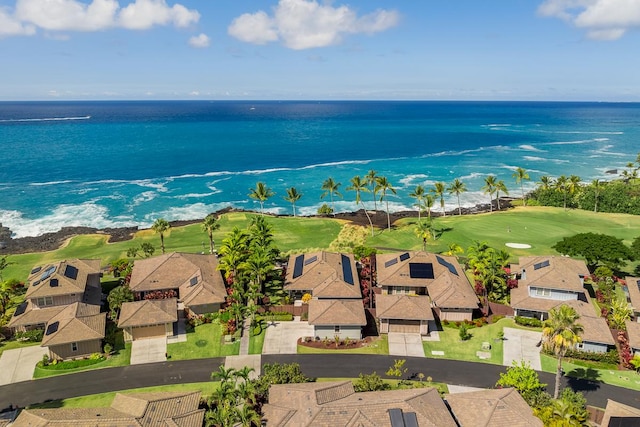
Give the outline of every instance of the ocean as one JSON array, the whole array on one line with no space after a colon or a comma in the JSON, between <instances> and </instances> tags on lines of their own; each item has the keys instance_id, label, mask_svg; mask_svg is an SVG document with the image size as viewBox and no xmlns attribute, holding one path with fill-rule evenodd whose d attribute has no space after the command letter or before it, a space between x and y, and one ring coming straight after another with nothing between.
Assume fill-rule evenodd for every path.
<instances>
[{"instance_id":1,"label":"ocean","mask_svg":"<svg viewBox=\"0 0 640 427\"><path fill-rule=\"evenodd\" d=\"M460 197L464 206L488 202L488 196L482 192L483 180L489 173L504 181L513 197L522 194L512 175L517 166L525 168L531 177L524 189L532 189L540 176L579 175L583 181L614 178L607 171L624 168L640 151L640 103L483 102L215 101L183 101L79 102L0 102L0 223L13 231L15 237L34 236L69 226L112 227L138 225L144 228L160 217L170 220L196 219L228 206L258 210L260 205L248 197L249 191L260 180L276 193L265 204L265 211L281 214L292 213L291 204L283 199L291 185L304 195L297 204L298 214L311 215L329 198L321 199L323 181L329 177L340 183L341 198L335 199L336 212L357 210L354 192L346 190L353 175L365 176L371 168L388 179L398 194L388 196L391 211L414 210L411 192L418 183L430 188L436 181L450 182L459 177L469 190ZM448 195L446 210L457 207L456 197ZM362 195L369 209L375 205L371 194Z\"/></svg>"}]
</instances>

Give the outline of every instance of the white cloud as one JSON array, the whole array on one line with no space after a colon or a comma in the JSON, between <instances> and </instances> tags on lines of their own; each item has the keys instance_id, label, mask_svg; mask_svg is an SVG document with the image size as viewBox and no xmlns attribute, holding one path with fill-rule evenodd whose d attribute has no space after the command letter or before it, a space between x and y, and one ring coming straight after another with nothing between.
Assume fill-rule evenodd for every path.
<instances>
[{"instance_id":1,"label":"white cloud","mask_svg":"<svg viewBox=\"0 0 640 427\"><path fill-rule=\"evenodd\" d=\"M556 17L564 20L578 27L586 30L589 38L600 40L614 40L623 36L628 29L640 28L640 1L636 0L546 0L538 7L538 13L544 16Z\"/></svg>"},{"instance_id":2,"label":"white cloud","mask_svg":"<svg viewBox=\"0 0 640 427\"><path fill-rule=\"evenodd\" d=\"M189 45L193 47L200 48L205 48L209 46L210 44L210 39L206 34L202 33L197 36L194 36L189 39Z\"/></svg>"},{"instance_id":3,"label":"white cloud","mask_svg":"<svg viewBox=\"0 0 640 427\"><path fill-rule=\"evenodd\" d=\"M15 9L15 17L11 16L7 9L0 9L0 35L27 35L34 34L37 27L49 31L99 31L117 27L135 30L143 30L158 26L172 25L179 28L187 27L199 21L200 15L197 10L189 9L180 4L168 5L165 0L135 0L122 7L117 0L92 0L88 2L77 0L16 0Z\"/></svg>"},{"instance_id":4,"label":"white cloud","mask_svg":"<svg viewBox=\"0 0 640 427\"><path fill-rule=\"evenodd\" d=\"M0 39L4 36L29 35L35 34L35 27L32 25L25 24L21 22L13 16L10 15L9 11L5 8L0 7Z\"/></svg>"},{"instance_id":5,"label":"white cloud","mask_svg":"<svg viewBox=\"0 0 640 427\"><path fill-rule=\"evenodd\" d=\"M280 40L288 47L296 50L328 46L340 43L346 34L364 33L371 34L386 30L398 24L399 14L393 10L377 10L369 14L358 17L357 12L346 6L333 7L330 3L320 3L315 0L279 0L278 5L274 8L272 17L262 10L252 14L244 14L233 20L228 29L229 34L244 42L259 44Z\"/></svg>"}]
</instances>

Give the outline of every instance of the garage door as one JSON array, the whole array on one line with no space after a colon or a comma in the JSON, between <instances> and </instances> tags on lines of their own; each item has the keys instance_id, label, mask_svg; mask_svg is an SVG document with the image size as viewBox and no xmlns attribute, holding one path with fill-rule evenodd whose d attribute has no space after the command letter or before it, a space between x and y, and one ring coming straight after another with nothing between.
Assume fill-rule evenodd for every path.
<instances>
[{"instance_id":1,"label":"garage door","mask_svg":"<svg viewBox=\"0 0 640 427\"><path fill-rule=\"evenodd\" d=\"M420 333L420 321L414 320L395 320L391 319L393 320L389 320L389 332L410 333Z\"/></svg>"},{"instance_id":2,"label":"garage door","mask_svg":"<svg viewBox=\"0 0 640 427\"><path fill-rule=\"evenodd\" d=\"M133 328L132 332L132 336L133 340L149 338L161 337L165 335L165 325L157 325L153 326L150 326Z\"/></svg>"}]
</instances>

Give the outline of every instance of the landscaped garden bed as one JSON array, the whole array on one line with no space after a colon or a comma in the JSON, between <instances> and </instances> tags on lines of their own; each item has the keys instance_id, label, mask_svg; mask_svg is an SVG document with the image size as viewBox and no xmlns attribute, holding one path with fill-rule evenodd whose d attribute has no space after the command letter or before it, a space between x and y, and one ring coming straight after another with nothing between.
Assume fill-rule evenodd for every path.
<instances>
[{"instance_id":1,"label":"landscaped garden bed","mask_svg":"<svg viewBox=\"0 0 640 427\"><path fill-rule=\"evenodd\" d=\"M312 337L304 337L298 339L298 345L300 346L317 349L330 350L345 350L369 347L378 337L366 337L360 340L350 339L342 339L338 338L330 339L320 339Z\"/></svg>"}]
</instances>

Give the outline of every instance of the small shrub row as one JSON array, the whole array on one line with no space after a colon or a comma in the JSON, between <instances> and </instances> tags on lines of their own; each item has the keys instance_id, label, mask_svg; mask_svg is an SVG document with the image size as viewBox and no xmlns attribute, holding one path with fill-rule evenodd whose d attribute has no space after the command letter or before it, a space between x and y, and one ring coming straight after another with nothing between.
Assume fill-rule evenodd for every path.
<instances>
[{"instance_id":1,"label":"small shrub row","mask_svg":"<svg viewBox=\"0 0 640 427\"><path fill-rule=\"evenodd\" d=\"M565 356L567 358L579 360L590 361L604 363L613 365L617 365L619 362L619 356L618 351L614 349L604 353L591 352L576 350L568 350ZM553 351L546 349L542 350L546 355L554 356Z\"/></svg>"},{"instance_id":2,"label":"small shrub row","mask_svg":"<svg viewBox=\"0 0 640 427\"><path fill-rule=\"evenodd\" d=\"M516 324L523 326L532 327L542 327L542 321L538 319L534 318L523 317L519 316L515 316L514 320L515 320Z\"/></svg>"},{"instance_id":3,"label":"small shrub row","mask_svg":"<svg viewBox=\"0 0 640 427\"><path fill-rule=\"evenodd\" d=\"M460 329L459 328L464 324L466 328L481 327L488 323L485 317L481 317L483 318L478 318L471 321L470 320L458 321L453 321L443 320L441 325Z\"/></svg>"},{"instance_id":4,"label":"small shrub row","mask_svg":"<svg viewBox=\"0 0 640 427\"><path fill-rule=\"evenodd\" d=\"M267 312L260 316L262 320L267 321L291 321L293 320L293 316L291 313L285 312Z\"/></svg>"},{"instance_id":5,"label":"small shrub row","mask_svg":"<svg viewBox=\"0 0 640 427\"><path fill-rule=\"evenodd\" d=\"M15 333L15 339L18 341L39 342L42 341L43 336L44 332L42 329L34 329L36 330L22 331Z\"/></svg>"},{"instance_id":6,"label":"small shrub row","mask_svg":"<svg viewBox=\"0 0 640 427\"><path fill-rule=\"evenodd\" d=\"M104 356L98 353L95 353L88 357L89 358L81 359L64 361L60 361L55 359L51 361L45 356L42 361L38 362L37 366L44 369L51 370L64 370L80 368L90 366L101 362L105 360Z\"/></svg>"}]
</instances>

